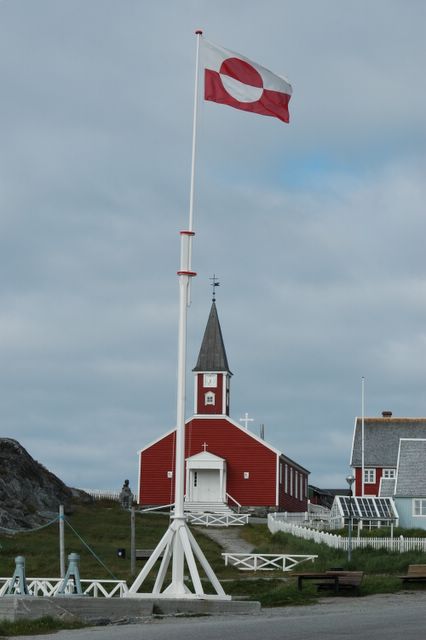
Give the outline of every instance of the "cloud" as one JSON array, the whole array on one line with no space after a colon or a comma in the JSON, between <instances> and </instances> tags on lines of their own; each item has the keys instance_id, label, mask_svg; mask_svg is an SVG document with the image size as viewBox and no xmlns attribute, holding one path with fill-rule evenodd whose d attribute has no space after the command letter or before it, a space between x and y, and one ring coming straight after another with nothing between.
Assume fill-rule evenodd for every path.
<instances>
[{"instance_id":1,"label":"cloud","mask_svg":"<svg viewBox=\"0 0 426 640\"><path fill-rule=\"evenodd\" d=\"M210 306L210 275L219 275L218 308L233 378L230 414L237 420L247 411L254 417L253 430L265 423L267 440L311 470L314 485L342 486L347 470L354 417L360 410L360 378L366 376L367 411L376 416L385 407L400 415L424 415L423 395L425 294L424 237L425 165L424 4L414 1L409 12L396 0L344 4L331 0L322 5L308 0L295 4L272 0L265 7L239 2L194 2L146 4L103 0L69 2L8 0L0 4L0 79L2 84L0 178L0 379L3 435L15 437L38 459L71 485L120 488L125 477L136 487L136 451L175 425L176 396L179 230L187 226L195 46L194 29L203 26L207 37L288 76L294 87L290 125L201 101L199 110L193 267L196 271L188 323L188 370L195 364ZM192 377L188 372L188 415L192 409Z\"/></svg>"}]
</instances>

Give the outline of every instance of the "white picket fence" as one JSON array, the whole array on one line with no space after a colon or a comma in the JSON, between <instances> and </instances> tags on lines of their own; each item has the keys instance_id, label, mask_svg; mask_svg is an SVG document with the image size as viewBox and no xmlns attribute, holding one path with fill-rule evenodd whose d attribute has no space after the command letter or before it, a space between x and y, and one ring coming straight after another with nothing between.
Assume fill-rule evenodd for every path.
<instances>
[{"instance_id":1,"label":"white picket fence","mask_svg":"<svg viewBox=\"0 0 426 640\"><path fill-rule=\"evenodd\" d=\"M348 550L348 537L337 535L286 522L274 514L268 514L268 527L271 533L282 531L307 540L311 540L317 543L322 543L332 548L343 550ZM394 538L376 537L352 537L351 542L352 549L362 549L366 548L381 549L397 552L419 551L426 552L426 538L415 538L399 536Z\"/></svg>"},{"instance_id":2,"label":"white picket fence","mask_svg":"<svg viewBox=\"0 0 426 640\"><path fill-rule=\"evenodd\" d=\"M108 490L90 489L80 489L89 495L96 500L105 500L118 501L120 493L119 491Z\"/></svg>"}]
</instances>

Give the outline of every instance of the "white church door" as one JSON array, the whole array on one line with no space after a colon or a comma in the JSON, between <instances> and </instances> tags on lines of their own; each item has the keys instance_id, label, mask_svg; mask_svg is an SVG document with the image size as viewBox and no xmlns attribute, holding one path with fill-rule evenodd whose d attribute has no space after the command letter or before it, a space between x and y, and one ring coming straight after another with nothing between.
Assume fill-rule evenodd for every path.
<instances>
[{"instance_id":1,"label":"white church door","mask_svg":"<svg viewBox=\"0 0 426 640\"><path fill-rule=\"evenodd\" d=\"M221 502L220 488L220 474L219 470L213 469L200 469L192 472L192 478L193 482L192 493L192 499L196 502Z\"/></svg>"}]
</instances>

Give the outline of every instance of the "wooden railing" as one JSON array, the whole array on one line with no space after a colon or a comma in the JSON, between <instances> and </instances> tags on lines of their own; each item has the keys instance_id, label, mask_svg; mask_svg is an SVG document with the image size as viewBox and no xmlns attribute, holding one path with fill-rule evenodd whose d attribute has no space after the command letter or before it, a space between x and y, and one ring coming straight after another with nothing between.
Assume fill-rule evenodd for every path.
<instances>
[{"instance_id":1,"label":"wooden railing","mask_svg":"<svg viewBox=\"0 0 426 640\"><path fill-rule=\"evenodd\" d=\"M227 527L230 526L242 526L248 523L249 514L223 513L188 513L188 522L193 525L199 525L208 527L213 526Z\"/></svg>"},{"instance_id":2,"label":"wooden railing","mask_svg":"<svg viewBox=\"0 0 426 640\"><path fill-rule=\"evenodd\" d=\"M95 580L81 579L80 581L84 595L88 596L109 598L116 597L124 597L128 592L128 588L125 581L109 580ZM62 578L27 578L26 582L28 589L30 595L35 596L54 597L57 593L62 583ZM13 578L8 578L0 577L0 596L4 596L7 592ZM74 581L70 580L68 586L68 593L73 593Z\"/></svg>"},{"instance_id":3,"label":"wooden railing","mask_svg":"<svg viewBox=\"0 0 426 640\"><path fill-rule=\"evenodd\" d=\"M175 503L171 503L165 505L149 507L147 508L142 508L138 509L138 513L145 513L149 512L166 510L170 510L171 507L174 507Z\"/></svg>"},{"instance_id":4,"label":"wooden railing","mask_svg":"<svg viewBox=\"0 0 426 640\"><path fill-rule=\"evenodd\" d=\"M290 571L295 567L301 563L309 560L313 562L318 556L316 555L300 555L278 554L258 554L236 553L222 553L225 561L225 565L231 565L238 569L247 571L268 570L280 570L286 572Z\"/></svg>"},{"instance_id":5,"label":"wooden railing","mask_svg":"<svg viewBox=\"0 0 426 640\"><path fill-rule=\"evenodd\" d=\"M237 505L238 513L240 513L240 510L242 505L232 496L228 493L226 493L226 498L231 501L235 504Z\"/></svg>"}]
</instances>

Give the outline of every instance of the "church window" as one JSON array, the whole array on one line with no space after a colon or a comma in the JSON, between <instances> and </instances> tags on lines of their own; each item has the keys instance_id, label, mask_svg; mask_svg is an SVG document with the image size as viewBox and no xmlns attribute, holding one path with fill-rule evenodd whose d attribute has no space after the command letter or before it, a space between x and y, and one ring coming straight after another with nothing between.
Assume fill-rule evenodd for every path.
<instances>
[{"instance_id":1,"label":"church window","mask_svg":"<svg viewBox=\"0 0 426 640\"><path fill-rule=\"evenodd\" d=\"M245 471L244 474L244 479L249 479L249 474L250 476L249 472Z\"/></svg>"},{"instance_id":2,"label":"church window","mask_svg":"<svg viewBox=\"0 0 426 640\"><path fill-rule=\"evenodd\" d=\"M279 470L279 483L282 484L282 483L283 477L282 479L283 473L283 465L284 464L280 463Z\"/></svg>"},{"instance_id":3,"label":"church window","mask_svg":"<svg viewBox=\"0 0 426 640\"><path fill-rule=\"evenodd\" d=\"M209 392L205 394L205 404L208 405L214 405L215 403L215 395L213 392Z\"/></svg>"},{"instance_id":4,"label":"church window","mask_svg":"<svg viewBox=\"0 0 426 640\"><path fill-rule=\"evenodd\" d=\"M196 487L197 487L197 482L198 478L196 470L193 475L193 486Z\"/></svg>"},{"instance_id":5,"label":"church window","mask_svg":"<svg viewBox=\"0 0 426 640\"><path fill-rule=\"evenodd\" d=\"M171 471L167 471L167 478L171 479L173 476L173 472Z\"/></svg>"},{"instance_id":6,"label":"church window","mask_svg":"<svg viewBox=\"0 0 426 640\"><path fill-rule=\"evenodd\" d=\"M284 487L285 493L288 493L288 466L289 465L285 464L284 473L284 481L285 485Z\"/></svg>"},{"instance_id":7,"label":"church window","mask_svg":"<svg viewBox=\"0 0 426 640\"><path fill-rule=\"evenodd\" d=\"M298 473L299 472L295 471L295 482L294 480L295 486L295 497L297 500L298 496Z\"/></svg>"}]
</instances>

